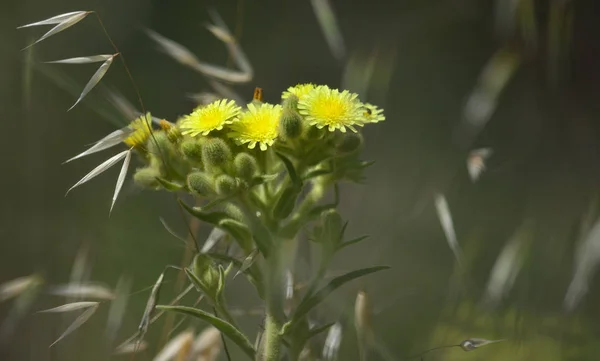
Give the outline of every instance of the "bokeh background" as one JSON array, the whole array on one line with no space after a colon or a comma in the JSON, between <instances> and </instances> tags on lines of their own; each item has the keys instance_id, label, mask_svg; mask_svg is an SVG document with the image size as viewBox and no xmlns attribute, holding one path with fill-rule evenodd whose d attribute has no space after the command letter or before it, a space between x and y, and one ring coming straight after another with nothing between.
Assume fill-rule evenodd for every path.
<instances>
[{"instance_id":1,"label":"bokeh background","mask_svg":"<svg viewBox=\"0 0 600 361\"><path fill-rule=\"evenodd\" d=\"M147 108L155 115L173 120L195 107L187 95L211 89L205 78L161 53L143 30L149 28L187 47L205 62L228 64L227 49L204 28L210 7L216 9L235 32L255 71L252 81L233 88L248 99L256 85L263 88L266 100L276 102L280 92L302 81L344 86L385 109L387 121L365 129L365 159L377 161L368 171L366 185L343 185L342 210L352 236L370 234L370 240L346 251L332 266L337 272L374 264L390 264L393 269L343 288L322 311L324 320L334 321L351 311L358 288L365 288L373 305L377 348L371 355L372 360L398 360L431 347L455 344L470 337L509 340L469 353L452 348L427 355L426 360L596 360L600 358L600 291L593 271L600 256L600 236L595 228L600 172L600 73L599 2L578 0L407 0L331 1L344 40L344 56L334 57L309 1L5 0L0 1L0 115L2 120L0 190L0 283L38 272L50 285L68 282L77 255L85 255L87 278L114 287L123 276L132 281L127 313L116 340L123 340L136 330L150 287L166 264L180 265L185 248L162 227L159 216L184 235L186 225L170 195L141 191L128 182L112 214L108 215L117 170L112 170L65 196L65 190L108 156L103 152L69 164L60 165L87 145L128 122L106 99L103 88L116 89L134 104L136 97L121 65L116 62L102 82L80 105L67 113L95 66L44 65L42 61L111 52L110 44L92 17L24 52L20 50L44 32L38 28L16 30L17 26L75 10L96 10L126 58ZM104 360L106 310L101 310L85 325L52 348L48 348L73 319L33 312L65 303L61 297L42 295L14 323L15 302L0 302L0 322L11 323L0 350L1 360ZM231 304L240 309L243 324L252 330L261 320L250 312L259 304L240 277L229 288ZM446 195L464 260L459 266L447 241L434 206L434 195ZM478 182L469 179L466 163L472 149L491 148L493 152ZM150 348L135 359L149 361L165 339L165 323L158 322L149 333ZM353 329L347 327L339 360L357 360ZM169 287L175 288L176 276L171 274ZM200 226L199 238L211 230ZM175 292L166 290L165 300Z\"/></svg>"}]
</instances>

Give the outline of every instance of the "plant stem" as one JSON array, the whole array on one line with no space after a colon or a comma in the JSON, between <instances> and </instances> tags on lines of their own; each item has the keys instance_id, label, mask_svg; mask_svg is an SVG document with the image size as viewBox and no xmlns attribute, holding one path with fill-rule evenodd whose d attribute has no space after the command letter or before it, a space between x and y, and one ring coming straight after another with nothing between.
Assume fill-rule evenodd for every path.
<instances>
[{"instance_id":1,"label":"plant stem","mask_svg":"<svg viewBox=\"0 0 600 361\"><path fill-rule=\"evenodd\" d=\"M281 352L281 336L280 331L281 327L272 314L267 309L267 313L265 323L265 348L264 346L265 354L264 361L279 361Z\"/></svg>"}]
</instances>

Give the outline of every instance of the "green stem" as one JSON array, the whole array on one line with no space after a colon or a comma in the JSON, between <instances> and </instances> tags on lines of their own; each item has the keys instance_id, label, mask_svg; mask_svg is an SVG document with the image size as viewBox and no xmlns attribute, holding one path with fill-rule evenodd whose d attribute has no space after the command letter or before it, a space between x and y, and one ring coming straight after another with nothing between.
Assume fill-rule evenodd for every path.
<instances>
[{"instance_id":1,"label":"green stem","mask_svg":"<svg viewBox=\"0 0 600 361\"><path fill-rule=\"evenodd\" d=\"M279 361L281 356L281 336L280 332L281 328L275 317L267 309L267 314L265 324L265 345L264 350L265 354L264 361Z\"/></svg>"}]
</instances>

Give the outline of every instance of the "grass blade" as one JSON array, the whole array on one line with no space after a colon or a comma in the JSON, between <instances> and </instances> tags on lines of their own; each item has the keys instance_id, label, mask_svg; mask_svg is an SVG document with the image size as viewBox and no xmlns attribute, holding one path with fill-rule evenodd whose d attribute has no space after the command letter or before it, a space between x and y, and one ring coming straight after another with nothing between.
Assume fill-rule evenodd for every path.
<instances>
[{"instance_id":1,"label":"grass blade","mask_svg":"<svg viewBox=\"0 0 600 361\"><path fill-rule=\"evenodd\" d=\"M127 153L120 172L117 181L109 213L113 211L112 210L117 199L125 179L127 173L131 158L131 152L132 154L131 148Z\"/></svg>"},{"instance_id":2,"label":"grass blade","mask_svg":"<svg viewBox=\"0 0 600 361\"><path fill-rule=\"evenodd\" d=\"M74 11L76 12L71 12L55 16L48 19L36 22L21 26L17 27L17 29L36 26L57 24L62 22L74 16L86 13L90 13L86 11Z\"/></svg>"},{"instance_id":3,"label":"grass blade","mask_svg":"<svg viewBox=\"0 0 600 361\"><path fill-rule=\"evenodd\" d=\"M332 280L324 287L313 295L307 294L300 303L292 319L298 320L305 315L312 309L324 300L328 295L341 286L353 280L378 271L389 269L389 266L376 266L374 267L365 268L353 271L337 277Z\"/></svg>"},{"instance_id":4,"label":"grass blade","mask_svg":"<svg viewBox=\"0 0 600 361\"><path fill-rule=\"evenodd\" d=\"M81 57L77 57L59 60L46 62L46 63L69 64L83 64L99 62L103 62L108 60L115 55L109 54L105 54L103 55L98 55Z\"/></svg>"},{"instance_id":5,"label":"grass blade","mask_svg":"<svg viewBox=\"0 0 600 361\"><path fill-rule=\"evenodd\" d=\"M38 313L56 313L69 312L82 309L86 309L95 306L99 306L99 302L83 301L81 302L76 302L70 303L53 308L44 310L38 311Z\"/></svg>"},{"instance_id":6,"label":"grass blade","mask_svg":"<svg viewBox=\"0 0 600 361\"><path fill-rule=\"evenodd\" d=\"M122 159L126 157L130 150L126 150L110 158L95 168L74 185L68 190L66 194L67 194L73 189L80 185L84 184L102 173L107 170Z\"/></svg>"},{"instance_id":7,"label":"grass blade","mask_svg":"<svg viewBox=\"0 0 600 361\"><path fill-rule=\"evenodd\" d=\"M96 284L70 284L58 286L51 288L50 293L54 295L68 297L72 297L79 298L84 297L107 300L113 300L115 296L113 292L108 288L104 286Z\"/></svg>"},{"instance_id":8,"label":"grass blade","mask_svg":"<svg viewBox=\"0 0 600 361\"><path fill-rule=\"evenodd\" d=\"M28 289L33 285L39 282L39 276L34 274L28 276L20 277L4 283L0 287L0 302L8 300L21 294Z\"/></svg>"},{"instance_id":9,"label":"grass blade","mask_svg":"<svg viewBox=\"0 0 600 361\"><path fill-rule=\"evenodd\" d=\"M77 101L67 110L71 110L94 88L107 72L114 59L117 53L106 60L94 74L90 79L84 88Z\"/></svg>"},{"instance_id":10,"label":"grass blade","mask_svg":"<svg viewBox=\"0 0 600 361\"><path fill-rule=\"evenodd\" d=\"M98 308L98 303L85 311L79 315L71 325L61 334L57 340L53 342L50 346L51 347L63 339L71 333L77 329L90 319L91 316L95 313Z\"/></svg>"},{"instance_id":11,"label":"grass blade","mask_svg":"<svg viewBox=\"0 0 600 361\"><path fill-rule=\"evenodd\" d=\"M146 305L142 318L138 327L138 343L141 341L147 332L151 321L151 317L156 305L159 295L160 290L164 277L164 272L160 274L160 275L153 287L149 298Z\"/></svg>"},{"instance_id":12,"label":"grass blade","mask_svg":"<svg viewBox=\"0 0 600 361\"><path fill-rule=\"evenodd\" d=\"M322 31L328 44L333 56L340 61L345 58L345 46L337 20L330 3L328 0L311 0L312 6Z\"/></svg>"},{"instance_id":13,"label":"grass blade","mask_svg":"<svg viewBox=\"0 0 600 361\"><path fill-rule=\"evenodd\" d=\"M207 253L222 239L226 236L226 232L221 229L222 228L214 227L209 235L205 241L200 252L201 253Z\"/></svg>"},{"instance_id":14,"label":"grass blade","mask_svg":"<svg viewBox=\"0 0 600 361\"><path fill-rule=\"evenodd\" d=\"M169 341L153 359L153 361L165 361L174 360L187 345L189 350L194 338L193 332L189 330L182 332L178 335ZM182 358L185 360L186 358Z\"/></svg>"},{"instance_id":15,"label":"grass blade","mask_svg":"<svg viewBox=\"0 0 600 361\"><path fill-rule=\"evenodd\" d=\"M338 321L330 328L325 340L324 346L322 354L323 360L328 361L333 361L337 360L337 358L342 339L342 326Z\"/></svg>"},{"instance_id":16,"label":"grass blade","mask_svg":"<svg viewBox=\"0 0 600 361\"><path fill-rule=\"evenodd\" d=\"M65 30L74 25L85 18L90 12L76 12L70 16L66 18L60 22L56 26L51 29L35 42L25 48L24 50L48 38L53 35ZM34 23L34 24L43 25L39 23ZM34 26L31 23L29 26ZM51 19L45 20L47 21ZM57 22L53 22L52 24Z\"/></svg>"},{"instance_id":17,"label":"grass blade","mask_svg":"<svg viewBox=\"0 0 600 361\"><path fill-rule=\"evenodd\" d=\"M69 159L62 164L64 164L83 157L112 147L119 144L132 133L132 129L128 127L123 128L115 131L98 141L91 147L85 151Z\"/></svg>"},{"instance_id":18,"label":"grass blade","mask_svg":"<svg viewBox=\"0 0 600 361\"><path fill-rule=\"evenodd\" d=\"M438 216L443 230L448 244L454 255L458 263L461 264L462 262L462 252L458 243L452 218L447 201L444 195L440 194L435 194L435 205Z\"/></svg>"},{"instance_id":19,"label":"grass blade","mask_svg":"<svg viewBox=\"0 0 600 361\"><path fill-rule=\"evenodd\" d=\"M255 351L252 345L244 334L243 334L235 327L229 323L202 310L190 307L180 306L175 306L157 305L157 309L176 312L195 317L207 322L216 328L233 341L243 351L254 361L255 355Z\"/></svg>"}]
</instances>

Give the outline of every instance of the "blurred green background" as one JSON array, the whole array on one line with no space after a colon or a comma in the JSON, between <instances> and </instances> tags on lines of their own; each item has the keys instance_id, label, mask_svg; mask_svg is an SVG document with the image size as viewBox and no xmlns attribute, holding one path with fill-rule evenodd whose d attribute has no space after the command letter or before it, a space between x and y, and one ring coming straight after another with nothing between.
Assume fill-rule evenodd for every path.
<instances>
[{"instance_id":1,"label":"blurred green background","mask_svg":"<svg viewBox=\"0 0 600 361\"><path fill-rule=\"evenodd\" d=\"M593 271L599 257L600 239L592 232L598 206L600 86L599 2L595 1L469 0L411 0L331 1L346 45L345 57L337 61L326 42L310 2L231 0L214 1L86 0L3 0L0 5L0 115L2 119L1 160L0 283L37 272L54 284L67 282L78 251L89 248L90 279L114 286L123 274L134 280L128 309L118 341L135 332L151 286L166 264L180 264L184 249L159 223L160 216L183 235L186 227L171 195L140 191L128 182L110 218L108 212L117 174L114 169L64 197L65 191L91 169L109 156L104 152L64 165L60 164L127 121L105 98L99 86L80 105L67 113L95 66L43 65L42 61L111 52L110 44L92 17L26 51L19 51L43 33L39 28L16 30L17 26L70 11L95 10L100 14L108 30L126 58L147 108L155 115L173 120L195 107L185 95L210 90L205 78L162 54L143 31L147 27L191 49L203 61L225 65L229 59L224 46L203 27L213 6L236 33L255 70L253 80L234 89L249 99L255 86L263 87L266 101L277 102L280 92L297 83L310 82L346 87L385 109L387 121L365 129L366 147L363 158L377 161L367 172L367 185L343 185L342 213L350 222L350 236L371 235L371 239L346 252L332 267L337 271L374 264L388 264L394 268L338 291L332 307L322 310L324 320L335 321L340 312L351 311L357 290L365 287L374 306L378 349L370 359L397 360L431 347L454 344L471 337L509 340L468 354L457 348L429 354L427 360L596 360L600 358L600 291ZM102 352L106 312L101 310L90 322L51 349L47 348L69 324L60 315L32 314L36 310L60 305L62 298L43 295L18 323L0 350L1 360L106 360ZM464 257L462 267L457 264L439 222L433 200L436 193L446 194ZM490 279L498 259L509 244L518 244L516 263L506 266L515 280L499 287L502 296L489 303ZM485 147L493 150L485 171L476 183L470 180L465 166L470 150ZM135 103L135 94L120 63L115 63L102 82ZM589 291L568 311L564 299L577 267L587 270ZM259 305L240 278L229 288L231 304L246 311ZM151 359L165 336L160 321L150 331L151 348L136 360ZM351 326L345 334L340 360L356 360L356 347ZM0 321L8 319L14 305L0 302ZM257 326L260 317L241 316L249 330ZM491 106L488 118L476 112ZM211 229L200 227L200 239ZM509 74L504 85L499 74Z\"/></svg>"}]
</instances>

